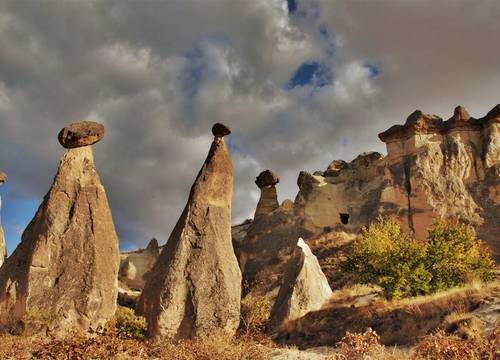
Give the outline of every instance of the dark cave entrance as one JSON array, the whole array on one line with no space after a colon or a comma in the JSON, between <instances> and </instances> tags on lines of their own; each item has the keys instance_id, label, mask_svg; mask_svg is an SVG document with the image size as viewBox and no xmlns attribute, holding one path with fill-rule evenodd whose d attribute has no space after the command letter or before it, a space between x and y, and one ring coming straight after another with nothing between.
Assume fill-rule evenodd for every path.
<instances>
[{"instance_id":1,"label":"dark cave entrance","mask_svg":"<svg viewBox=\"0 0 500 360\"><path fill-rule=\"evenodd\" d=\"M350 215L347 213L339 213L341 222L343 223L341 224L347 225L349 220Z\"/></svg>"}]
</instances>

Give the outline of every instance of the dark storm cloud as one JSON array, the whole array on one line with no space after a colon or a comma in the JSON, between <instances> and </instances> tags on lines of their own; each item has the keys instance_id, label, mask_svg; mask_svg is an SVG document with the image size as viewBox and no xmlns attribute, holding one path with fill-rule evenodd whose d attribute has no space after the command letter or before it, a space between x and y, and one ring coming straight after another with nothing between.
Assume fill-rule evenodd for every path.
<instances>
[{"instance_id":1,"label":"dark storm cloud","mask_svg":"<svg viewBox=\"0 0 500 360\"><path fill-rule=\"evenodd\" d=\"M370 10L376 17L372 18L358 7L367 2L296 1L292 15L286 0L236 1L13 1L0 1L0 167L9 173L13 192L40 199L48 189L63 150L56 142L57 131L68 122L84 119L94 119L106 124L106 138L94 148L99 172L106 187L121 240L127 246L144 244L153 235L164 241L184 206L190 186L206 155L211 141L210 126L217 121L227 123L234 130L229 140L235 167L234 220L240 221L253 213L258 193L253 181L260 170L271 168L281 173L280 197L293 197L297 190L295 182L299 170L323 169L334 158L351 158L365 150L384 150L375 133L399 121L420 104L441 110L438 95L444 97L447 112L458 99L476 110L490 105L500 91L492 85L499 75L492 67L498 47L478 41L480 34L498 33L494 11L468 9L465 15L462 7L434 5L431 14L446 16L442 27L425 27L409 32L419 45L417 49L408 45L408 37L398 35L391 23L401 16L401 10L391 2L380 2ZM319 64L321 72L291 87L292 76L305 64ZM455 30L471 44L475 54L485 54L486 59L468 54L462 43L450 36ZM468 23L455 20L470 15L475 35L465 36ZM433 16L418 7L424 23L432 23ZM486 100L479 96L483 87L489 92ZM432 56L438 51L451 57Z\"/></svg>"}]
</instances>

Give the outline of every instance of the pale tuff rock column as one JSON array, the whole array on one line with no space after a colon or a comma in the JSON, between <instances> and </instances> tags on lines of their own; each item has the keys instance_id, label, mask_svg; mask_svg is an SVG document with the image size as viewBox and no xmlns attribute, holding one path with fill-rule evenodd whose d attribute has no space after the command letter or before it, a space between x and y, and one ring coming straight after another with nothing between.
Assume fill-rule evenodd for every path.
<instances>
[{"instance_id":1,"label":"pale tuff rock column","mask_svg":"<svg viewBox=\"0 0 500 360\"><path fill-rule=\"evenodd\" d=\"M231 132L223 124L214 124L212 131L215 137L207 157L192 187L187 204L147 280L137 308L138 312L144 315L148 321L148 331L150 336L156 338L196 338L209 336L215 331L224 331L231 337L238 328L240 319L241 275L231 241L231 206L233 187L233 169L230 155L223 138Z\"/></svg>"},{"instance_id":2,"label":"pale tuff rock column","mask_svg":"<svg viewBox=\"0 0 500 360\"><path fill-rule=\"evenodd\" d=\"M1 216L0 219L0 268L4 262L6 258L7 253L6 248L6 244L5 242L3 229L1 223ZM7 176L4 172L0 171L0 186L4 184L7 180ZM1 209L1 195L0 197L0 211Z\"/></svg>"},{"instance_id":3,"label":"pale tuff rock column","mask_svg":"<svg viewBox=\"0 0 500 360\"><path fill-rule=\"evenodd\" d=\"M61 335L71 331L83 332L99 330L115 315L119 258L118 240L104 188L95 169L91 144L101 140L104 135L104 126L91 122L80 122L64 128L59 135L60 144L69 149L62 157L53 183L33 219L24 232L21 242L0 270L0 324L6 325L15 322L30 327L34 320L40 320L45 329Z\"/></svg>"},{"instance_id":4,"label":"pale tuff rock column","mask_svg":"<svg viewBox=\"0 0 500 360\"><path fill-rule=\"evenodd\" d=\"M260 198L255 211L254 220L262 216L270 213L279 207L279 204L277 198L277 194L275 185L280 181L279 177L273 172L269 170L265 170L259 174L255 181L256 185L260 188L261 192Z\"/></svg>"},{"instance_id":5,"label":"pale tuff rock column","mask_svg":"<svg viewBox=\"0 0 500 360\"><path fill-rule=\"evenodd\" d=\"M269 322L270 330L277 330L285 321L299 318L312 311L319 310L331 297L332 291L315 255L311 251L308 245L304 242L302 238L299 238L296 248L287 265L279 291L277 298L272 309Z\"/></svg>"}]
</instances>

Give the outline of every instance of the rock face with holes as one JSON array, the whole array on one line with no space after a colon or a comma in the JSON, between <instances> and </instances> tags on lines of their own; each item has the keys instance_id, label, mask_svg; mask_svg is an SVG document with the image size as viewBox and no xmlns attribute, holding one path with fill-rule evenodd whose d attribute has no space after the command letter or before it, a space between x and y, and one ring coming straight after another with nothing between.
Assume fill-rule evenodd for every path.
<instances>
[{"instance_id":1,"label":"rock face with holes","mask_svg":"<svg viewBox=\"0 0 500 360\"><path fill-rule=\"evenodd\" d=\"M379 214L397 217L405 230L414 232L418 240L425 240L429 226L438 218L456 218L474 226L479 237L487 242L493 251L495 258L500 261L500 244L498 240L500 211L500 104L481 118L472 118L461 105L456 108L452 117L446 121L435 115L428 115L417 110L410 115L404 125L395 125L378 136L386 143L388 155L384 157L377 153L364 153L349 163L334 161L325 172L313 175L304 172L300 174L298 183L300 190L295 202L296 210L303 221L304 227L314 233L323 228L345 231L357 232L360 227L374 220Z\"/></svg>"},{"instance_id":2,"label":"rock face with holes","mask_svg":"<svg viewBox=\"0 0 500 360\"><path fill-rule=\"evenodd\" d=\"M395 125L378 136L387 146L387 156L374 152L363 153L350 162L335 159L325 171L301 172L298 178L299 191L292 206L281 206L270 213L256 218L249 227L239 249L239 257L245 282L249 284L249 291L258 288L267 292L274 289L285 269L284 260L294 246L293 239L301 236L307 241L324 240L335 241L344 247L357 236L362 226L366 226L380 215L397 217L406 231L412 231L419 240L425 240L429 226L438 218L456 218L474 226L478 236L489 245L497 262L500 261L500 178L500 105L497 105L482 118L472 118L462 106L456 108L451 118L445 121L435 115L428 115L416 110L411 114L404 125ZM332 265L331 255L317 254L322 264Z\"/></svg>"},{"instance_id":3,"label":"rock face with holes","mask_svg":"<svg viewBox=\"0 0 500 360\"><path fill-rule=\"evenodd\" d=\"M300 238L286 267L281 285L275 302L271 312L269 325L271 329L278 329L285 321L299 318L311 311L319 310L331 297L332 291L316 257L312 253L308 245Z\"/></svg>"},{"instance_id":4,"label":"rock face with holes","mask_svg":"<svg viewBox=\"0 0 500 360\"><path fill-rule=\"evenodd\" d=\"M279 183L279 177L273 172L269 170L265 170L259 174L255 181L261 192L260 198L255 211L254 220L261 216L270 213L278 208L279 204L277 199L276 184Z\"/></svg>"},{"instance_id":5,"label":"rock face with holes","mask_svg":"<svg viewBox=\"0 0 500 360\"><path fill-rule=\"evenodd\" d=\"M376 217L378 204L380 197L380 192L384 182L385 157L381 154L376 152L368 152L360 155L349 163L335 159L324 173L318 172L314 175L306 172L301 172L298 179L299 192L295 200L295 209L302 222L303 227L313 233L317 233L326 228L331 228L340 231L347 231L356 232L361 227Z\"/></svg>"},{"instance_id":6,"label":"rock face with holes","mask_svg":"<svg viewBox=\"0 0 500 360\"><path fill-rule=\"evenodd\" d=\"M223 124L216 124L212 130L215 137L208 155L192 187L187 204L147 281L136 310L147 318L149 336L156 338L203 338L218 330L226 332L230 336L234 335L240 320L241 275L231 241L231 205L233 186L233 171L231 158L223 137L231 132Z\"/></svg>"},{"instance_id":7,"label":"rock face with holes","mask_svg":"<svg viewBox=\"0 0 500 360\"><path fill-rule=\"evenodd\" d=\"M3 229L0 220L0 267L1 267L6 258L7 252L6 244L5 242ZM0 186L4 184L7 180L7 176L4 172L0 171ZM1 196L0 198L0 211L1 209Z\"/></svg>"},{"instance_id":8,"label":"rock face with holes","mask_svg":"<svg viewBox=\"0 0 500 360\"><path fill-rule=\"evenodd\" d=\"M42 323L45 329L54 333L97 331L105 326L113 317L116 305L119 258L118 241L111 213L104 188L95 169L92 148L88 146L68 149L61 159L58 170L50 190L46 195L35 216L22 235L21 243L0 269L0 324L5 325L15 323L29 326Z\"/></svg>"}]
</instances>

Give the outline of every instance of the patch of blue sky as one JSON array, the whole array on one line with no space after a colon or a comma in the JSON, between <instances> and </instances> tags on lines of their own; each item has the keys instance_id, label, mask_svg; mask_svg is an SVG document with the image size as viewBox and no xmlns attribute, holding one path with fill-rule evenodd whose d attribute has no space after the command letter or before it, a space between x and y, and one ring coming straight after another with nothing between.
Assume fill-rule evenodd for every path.
<instances>
[{"instance_id":1,"label":"patch of blue sky","mask_svg":"<svg viewBox=\"0 0 500 360\"><path fill-rule=\"evenodd\" d=\"M371 77L374 78L378 77L379 76L381 72L381 68L379 65L369 62L365 62L364 65L369 71Z\"/></svg>"},{"instance_id":2,"label":"patch of blue sky","mask_svg":"<svg viewBox=\"0 0 500 360\"><path fill-rule=\"evenodd\" d=\"M320 88L324 86L332 84L334 77L332 69L324 64L318 61L312 61L301 64L298 68L293 75L286 86L288 90L290 90L298 86L310 86L314 88Z\"/></svg>"},{"instance_id":3,"label":"patch of blue sky","mask_svg":"<svg viewBox=\"0 0 500 360\"><path fill-rule=\"evenodd\" d=\"M39 206L40 200L36 198L26 198L12 195L12 185L7 183L3 188L1 192L3 196L2 197L1 222L4 230L4 234L7 246L8 254L10 255L20 242L22 233L33 218Z\"/></svg>"},{"instance_id":4,"label":"patch of blue sky","mask_svg":"<svg viewBox=\"0 0 500 360\"><path fill-rule=\"evenodd\" d=\"M319 32L322 39L325 43L325 55L327 58L331 58L335 54L336 48L336 39L334 35L329 31L325 25L320 25L319 28Z\"/></svg>"},{"instance_id":5,"label":"patch of blue sky","mask_svg":"<svg viewBox=\"0 0 500 360\"><path fill-rule=\"evenodd\" d=\"M298 5L298 0L287 0L288 13L289 12L291 14L295 13L297 9Z\"/></svg>"}]
</instances>

